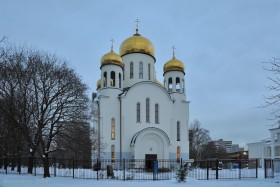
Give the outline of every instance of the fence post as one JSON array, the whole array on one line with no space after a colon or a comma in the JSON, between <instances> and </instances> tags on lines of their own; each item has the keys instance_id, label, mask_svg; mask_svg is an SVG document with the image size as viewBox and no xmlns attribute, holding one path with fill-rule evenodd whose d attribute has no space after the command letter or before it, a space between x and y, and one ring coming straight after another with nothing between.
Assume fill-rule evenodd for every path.
<instances>
[{"instance_id":1,"label":"fence post","mask_svg":"<svg viewBox=\"0 0 280 187\"><path fill-rule=\"evenodd\" d=\"M4 169L6 170L5 172L7 175L8 164L8 160L7 155L4 159Z\"/></svg>"},{"instance_id":2,"label":"fence post","mask_svg":"<svg viewBox=\"0 0 280 187\"><path fill-rule=\"evenodd\" d=\"M241 179L241 173L242 165L242 161L243 160L239 159L239 179Z\"/></svg>"},{"instance_id":3,"label":"fence post","mask_svg":"<svg viewBox=\"0 0 280 187\"><path fill-rule=\"evenodd\" d=\"M56 159L57 158L53 157L53 161L54 169L54 177L56 177Z\"/></svg>"},{"instance_id":4,"label":"fence post","mask_svg":"<svg viewBox=\"0 0 280 187\"><path fill-rule=\"evenodd\" d=\"M75 161L73 157L73 161L72 159L73 163L72 161L73 165L72 164L73 172L73 180L75 176L74 174L75 168L74 169L75 165Z\"/></svg>"},{"instance_id":5,"label":"fence post","mask_svg":"<svg viewBox=\"0 0 280 187\"><path fill-rule=\"evenodd\" d=\"M99 159L97 157L97 181L98 179L99 174L98 176L99 167ZM101 165L100 168L101 170Z\"/></svg>"},{"instance_id":6,"label":"fence post","mask_svg":"<svg viewBox=\"0 0 280 187\"><path fill-rule=\"evenodd\" d=\"M256 159L256 178L258 178L258 159Z\"/></svg>"},{"instance_id":7,"label":"fence post","mask_svg":"<svg viewBox=\"0 0 280 187\"><path fill-rule=\"evenodd\" d=\"M207 158L206 162L207 170L207 180L209 180L209 160Z\"/></svg>"},{"instance_id":8,"label":"fence post","mask_svg":"<svg viewBox=\"0 0 280 187\"><path fill-rule=\"evenodd\" d=\"M125 173L126 175L125 170L125 161L126 161L124 157L123 160L123 181L125 181Z\"/></svg>"},{"instance_id":9,"label":"fence post","mask_svg":"<svg viewBox=\"0 0 280 187\"><path fill-rule=\"evenodd\" d=\"M219 177L218 174L219 169L218 171L219 160L217 158L216 161L216 179L220 178Z\"/></svg>"},{"instance_id":10,"label":"fence post","mask_svg":"<svg viewBox=\"0 0 280 187\"><path fill-rule=\"evenodd\" d=\"M36 165L37 167L36 162L36 156L35 158L34 156L33 161L34 174L36 177Z\"/></svg>"}]
</instances>

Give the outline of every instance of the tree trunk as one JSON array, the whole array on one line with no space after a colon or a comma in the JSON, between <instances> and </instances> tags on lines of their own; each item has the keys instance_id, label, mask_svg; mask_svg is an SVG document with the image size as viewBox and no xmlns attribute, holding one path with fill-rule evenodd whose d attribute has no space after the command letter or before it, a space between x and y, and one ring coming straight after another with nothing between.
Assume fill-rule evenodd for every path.
<instances>
[{"instance_id":1,"label":"tree trunk","mask_svg":"<svg viewBox=\"0 0 280 187\"><path fill-rule=\"evenodd\" d=\"M28 173L31 174L32 174L34 165L34 158L35 152L30 152L29 154L28 169Z\"/></svg>"},{"instance_id":2,"label":"tree trunk","mask_svg":"<svg viewBox=\"0 0 280 187\"><path fill-rule=\"evenodd\" d=\"M47 152L44 156L46 157L43 158L44 170L44 178L49 177L50 177L49 166L49 161L48 154Z\"/></svg>"}]
</instances>

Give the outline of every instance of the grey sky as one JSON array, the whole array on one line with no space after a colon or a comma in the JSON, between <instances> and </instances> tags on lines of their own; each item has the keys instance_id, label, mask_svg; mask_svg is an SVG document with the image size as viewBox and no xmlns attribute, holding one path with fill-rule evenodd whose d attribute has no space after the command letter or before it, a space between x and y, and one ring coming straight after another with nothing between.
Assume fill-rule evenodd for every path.
<instances>
[{"instance_id":1,"label":"grey sky","mask_svg":"<svg viewBox=\"0 0 280 187\"><path fill-rule=\"evenodd\" d=\"M115 40L115 52L119 51L120 44L127 38L133 35L135 31L135 18L140 19L139 30L141 35L147 38L154 44L156 51L156 64L157 78L162 82L163 64L172 58L172 46L176 45L176 57L185 63L186 71L186 79L187 99L191 101L190 108L190 122L197 118L201 123L203 127L209 130L212 139L219 139L230 140L243 146L247 143L269 137L268 130L274 122L267 120L270 116L268 110L256 108L263 103L263 95L268 94L264 86L269 83L265 77L269 74L262 69L262 62L270 60L274 57L280 57L280 0L164 0L99 0L0 0L0 37L7 36L9 41L19 44L31 45L40 49L55 53L70 60L70 64L81 76L92 92L96 90L96 83L100 76L100 58L110 50L110 38Z\"/></svg>"}]
</instances>

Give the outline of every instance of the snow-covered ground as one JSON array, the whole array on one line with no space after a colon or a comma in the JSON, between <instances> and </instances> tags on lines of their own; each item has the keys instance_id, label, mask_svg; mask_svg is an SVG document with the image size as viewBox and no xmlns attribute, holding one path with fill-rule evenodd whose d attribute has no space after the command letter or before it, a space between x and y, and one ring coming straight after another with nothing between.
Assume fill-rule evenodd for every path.
<instances>
[{"instance_id":1,"label":"snow-covered ground","mask_svg":"<svg viewBox=\"0 0 280 187\"><path fill-rule=\"evenodd\" d=\"M82 179L74 179L66 177L60 177L42 178L42 176L24 175L20 175L14 174L6 175L2 173L0 176L0 187L53 187L90 187L95 186L110 187L114 187L118 186L127 187L133 185L133 187L143 187L143 185L147 186L160 187L184 186L199 187L203 186L204 187L240 187L280 187L280 176L276 178L272 179L264 179L261 175L258 179L226 180L198 180L188 177L186 183L178 183L175 179L163 181L131 181L109 180L104 180Z\"/></svg>"}]
</instances>

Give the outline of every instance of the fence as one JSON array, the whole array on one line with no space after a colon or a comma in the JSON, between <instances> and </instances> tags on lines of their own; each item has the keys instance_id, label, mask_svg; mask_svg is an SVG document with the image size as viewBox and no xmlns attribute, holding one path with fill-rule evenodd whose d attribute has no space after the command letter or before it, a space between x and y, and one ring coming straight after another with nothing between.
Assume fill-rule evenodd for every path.
<instances>
[{"instance_id":1,"label":"fence","mask_svg":"<svg viewBox=\"0 0 280 187\"><path fill-rule=\"evenodd\" d=\"M137 160L133 159L113 160L99 160L89 161L85 160L65 159L60 159L50 158L49 161L50 166L49 171L51 176L70 177L74 178L93 179L100 180L104 179L127 180L168 180L175 177L176 171L186 163L186 161L180 160ZM28 174L28 164L30 160L27 158L2 158L0 161L0 173L13 174ZM43 175L44 170L42 160L34 157L33 162L33 166L32 175Z\"/></svg>"},{"instance_id":2,"label":"fence","mask_svg":"<svg viewBox=\"0 0 280 187\"><path fill-rule=\"evenodd\" d=\"M218 159L198 160L191 163L187 160L137 160L133 159L113 160L89 160L59 159L52 158L48 160L50 165L49 170L51 176L69 177L76 178L91 179L102 180L106 179L125 180L168 180L174 178L178 169L184 166L188 171L188 176L194 178L202 180L219 179L233 179L254 178L258 178L258 169L257 160L236 160ZM27 174L27 167L30 160L27 158L0 158L0 173L13 174ZM33 175L43 175L44 170L42 160L34 157L33 162L33 169L32 171Z\"/></svg>"},{"instance_id":3,"label":"fence","mask_svg":"<svg viewBox=\"0 0 280 187\"><path fill-rule=\"evenodd\" d=\"M198 160L193 163L193 167L189 172L189 176L200 180L219 179L236 179L253 178L257 178L258 176L258 163L256 159L252 160L248 159L244 160L237 159L209 159L205 160Z\"/></svg>"},{"instance_id":4,"label":"fence","mask_svg":"<svg viewBox=\"0 0 280 187\"><path fill-rule=\"evenodd\" d=\"M275 175L279 175L280 177L280 160L279 158L277 159L264 159L264 172L265 178L273 178L277 176Z\"/></svg>"}]
</instances>

